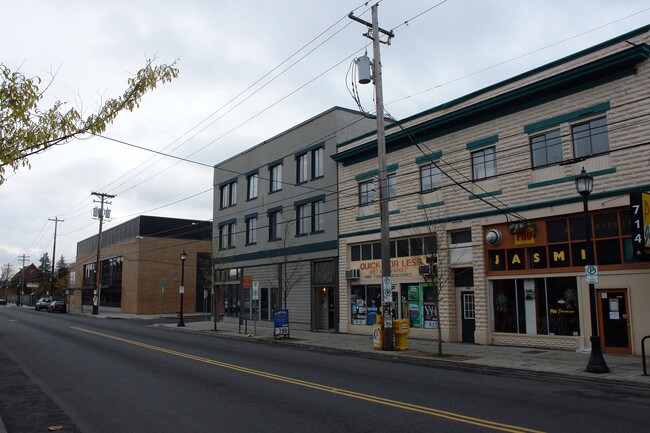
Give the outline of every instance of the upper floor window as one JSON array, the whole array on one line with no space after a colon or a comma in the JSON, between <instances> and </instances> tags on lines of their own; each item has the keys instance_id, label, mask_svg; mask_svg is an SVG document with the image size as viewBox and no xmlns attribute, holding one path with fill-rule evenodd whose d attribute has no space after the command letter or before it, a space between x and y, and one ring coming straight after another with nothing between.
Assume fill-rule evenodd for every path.
<instances>
[{"instance_id":1,"label":"upper floor window","mask_svg":"<svg viewBox=\"0 0 650 433\"><path fill-rule=\"evenodd\" d=\"M282 189L282 164L278 164L270 167L270 192L278 191Z\"/></svg>"},{"instance_id":2,"label":"upper floor window","mask_svg":"<svg viewBox=\"0 0 650 433\"><path fill-rule=\"evenodd\" d=\"M219 248L222 249L232 248L235 246L234 237L236 224L235 222L231 222L221 225L219 228Z\"/></svg>"},{"instance_id":3,"label":"upper floor window","mask_svg":"<svg viewBox=\"0 0 650 433\"><path fill-rule=\"evenodd\" d=\"M324 230L323 214L324 208L324 200L318 200L320 201L315 201L311 203L312 208L311 221L311 232L320 232Z\"/></svg>"},{"instance_id":4,"label":"upper floor window","mask_svg":"<svg viewBox=\"0 0 650 433\"><path fill-rule=\"evenodd\" d=\"M308 166L309 168L308 159L308 154L306 153L297 157L296 161L297 163L296 171L297 175L297 180L296 178L297 183L303 183L308 181Z\"/></svg>"},{"instance_id":5,"label":"upper floor window","mask_svg":"<svg viewBox=\"0 0 650 433\"><path fill-rule=\"evenodd\" d=\"M296 235L304 235L308 234L309 227L309 223L308 204L304 204L296 207Z\"/></svg>"},{"instance_id":6,"label":"upper floor window","mask_svg":"<svg viewBox=\"0 0 650 433\"><path fill-rule=\"evenodd\" d=\"M269 239L270 241L277 240L281 239L281 229L282 219L281 212L282 211L278 210L274 211L268 213L268 217Z\"/></svg>"},{"instance_id":7,"label":"upper floor window","mask_svg":"<svg viewBox=\"0 0 650 433\"><path fill-rule=\"evenodd\" d=\"M388 199L395 199L397 196L397 177L396 173L392 173L387 175L388 191Z\"/></svg>"},{"instance_id":8,"label":"upper floor window","mask_svg":"<svg viewBox=\"0 0 650 433\"><path fill-rule=\"evenodd\" d=\"M473 179L474 181L496 176L497 167L496 160L496 148L493 146L472 153L472 161Z\"/></svg>"},{"instance_id":9,"label":"upper floor window","mask_svg":"<svg viewBox=\"0 0 650 433\"><path fill-rule=\"evenodd\" d=\"M595 155L610 152L607 124L606 118L595 119L588 122L572 126L572 132L574 153L574 157L577 158Z\"/></svg>"},{"instance_id":10,"label":"upper floor window","mask_svg":"<svg viewBox=\"0 0 650 433\"><path fill-rule=\"evenodd\" d=\"M257 243L257 221L258 223L257 217L251 217L246 220L246 244L248 245Z\"/></svg>"},{"instance_id":11,"label":"upper floor window","mask_svg":"<svg viewBox=\"0 0 650 433\"><path fill-rule=\"evenodd\" d=\"M562 144L560 130L556 129L530 138L531 151L533 166L534 168L541 167L558 163L562 161Z\"/></svg>"},{"instance_id":12,"label":"upper floor window","mask_svg":"<svg viewBox=\"0 0 650 433\"><path fill-rule=\"evenodd\" d=\"M436 163L432 163L420 167L420 176L421 192L423 193L433 191L441 187L441 172Z\"/></svg>"},{"instance_id":13,"label":"upper floor window","mask_svg":"<svg viewBox=\"0 0 650 433\"><path fill-rule=\"evenodd\" d=\"M359 205L367 205L374 202L375 198L374 194L375 192L374 181L372 180L359 183Z\"/></svg>"},{"instance_id":14,"label":"upper floor window","mask_svg":"<svg viewBox=\"0 0 650 433\"><path fill-rule=\"evenodd\" d=\"M221 204L221 208L225 208L236 205L237 181L232 181L220 187Z\"/></svg>"},{"instance_id":15,"label":"upper floor window","mask_svg":"<svg viewBox=\"0 0 650 433\"><path fill-rule=\"evenodd\" d=\"M324 152L322 146L321 148L315 149L311 151L312 159L312 179L324 176L323 162L323 158Z\"/></svg>"},{"instance_id":16,"label":"upper floor window","mask_svg":"<svg viewBox=\"0 0 650 433\"><path fill-rule=\"evenodd\" d=\"M247 178L247 199L249 200L254 199L258 197L258 188L259 174L255 173L250 175Z\"/></svg>"}]
</instances>

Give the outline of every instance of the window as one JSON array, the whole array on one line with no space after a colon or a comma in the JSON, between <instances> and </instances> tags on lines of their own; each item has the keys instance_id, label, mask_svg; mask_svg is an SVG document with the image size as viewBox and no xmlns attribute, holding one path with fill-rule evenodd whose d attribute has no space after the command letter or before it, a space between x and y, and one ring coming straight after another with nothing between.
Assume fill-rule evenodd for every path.
<instances>
[{"instance_id":1,"label":"window","mask_svg":"<svg viewBox=\"0 0 650 433\"><path fill-rule=\"evenodd\" d=\"M473 268L454 268L454 287L472 287L474 284L473 272Z\"/></svg>"},{"instance_id":2,"label":"window","mask_svg":"<svg viewBox=\"0 0 650 433\"><path fill-rule=\"evenodd\" d=\"M609 142L606 118L600 118L581 124L573 126L572 130L574 153L574 157L577 158L595 155L609 152Z\"/></svg>"},{"instance_id":3,"label":"window","mask_svg":"<svg viewBox=\"0 0 650 433\"><path fill-rule=\"evenodd\" d=\"M371 181L367 181L359 183L359 205L366 205L371 204L375 200L374 196L374 192L375 188L374 185L374 181L370 180Z\"/></svg>"},{"instance_id":4,"label":"window","mask_svg":"<svg viewBox=\"0 0 650 433\"><path fill-rule=\"evenodd\" d=\"M420 167L420 176L421 192L423 193L432 191L441 187L441 173L436 163L432 163Z\"/></svg>"},{"instance_id":5,"label":"window","mask_svg":"<svg viewBox=\"0 0 650 433\"><path fill-rule=\"evenodd\" d=\"M523 280L498 280L492 281L492 306L494 313L494 331L510 333L530 333L542 335L555 335L576 336L580 335L579 316L579 308L577 290L577 281L575 277L560 277L558 278L542 278ZM527 313L533 312L536 320L526 320ZM527 307L528 302L534 309ZM526 328L533 325L534 329Z\"/></svg>"},{"instance_id":6,"label":"window","mask_svg":"<svg viewBox=\"0 0 650 433\"><path fill-rule=\"evenodd\" d=\"M236 205L237 181L232 181L226 184L225 184L220 187L221 205L221 209Z\"/></svg>"},{"instance_id":7,"label":"window","mask_svg":"<svg viewBox=\"0 0 650 433\"><path fill-rule=\"evenodd\" d=\"M323 165L323 147L312 150L312 180L324 176Z\"/></svg>"},{"instance_id":8,"label":"window","mask_svg":"<svg viewBox=\"0 0 650 433\"><path fill-rule=\"evenodd\" d=\"M270 167L270 192L278 191L282 189L282 164L278 164Z\"/></svg>"},{"instance_id":9,"label":"window","mask_svg":"<svg viewBox=\"0 0 650 433\"><path fill-rule=\"evenodd\" d=\"M222 249L233 248L235 245L234 238L236 223L234 222L229 222L219 226L219 248Z\"/></svg>"},{"instance_id":10,"label":"window","mask_svg":"<svg viewBox=\"0 0 650 433\"><path fill-rule=\"evenodd\" d=\"M560 130L557 129L552 131L539 135L530 138L531 150L533 166L534 168L546 166L558 163L562 161L562 144Z\"/></svg>"},{"instance_id":11,"label":"window","mask_svg":"<svg viewBox=\"0 0 650 433\"><path fill-rule=\"evenodd\" d=\"M277 240L281 239L281 225L282 221L281 214L281 210L276 210L278 211L273 211L268 213L268 217L269 223L268 225L269 229L269 240Z\"/></svg>"},{"instance_id":12,"label":"window","mask_svg":"<svg viewBox=\"0 0 650 433\"><path fill-rule=\"evenodd\" d=\"M297 160L297 165L296 170L297 176L296 183L303 183L308 181L308 154L303 154L298 156L296 162Z\"/></svg>"},{"instance_id":13,"label":"window","mask_svg":"<svg viewBox=\"0 0 650 433\"><path fill-rule=\"evenodd\" d=\"M381 286L377 285L370 285L366 286L352 286L350 303L351 307L351 323L354 325L373 325L376 323L377 315L381 306Z\"/></svg>"},{"instance_id":14,"label":"window","mask_svg":"<svg viewBox=\"0 0 650 433\"><path fill-rule=\"evenodd\" d=\"M308 234L309 217L307 212L308 208L308 204L304 204L296 207L296 235L304 235Z\"/></svg>"},{"instance_id":15,"label":"window","mask_svg":"<svg viewBox=\"0 0 650 433\"><path fill-rule=\"evenodd\" d=\"M465 230L461 231L451 232L451 244L454 245L456 244L471 243L472 240L471 235L471 230Z\"/></svg>"},{"instance_id":16,"label":"window","mask_svg":"<svg viewBox=\"0 0 650 433\"><path fill-rule=\"evenodd\" d=\"M473 180L479 180L491 177L496 176L496 152L495 147L490 147L485 149L472 153L472 158Z\"/></svg>"},{"instance_id":17,"label":"window","mask_svg":"<svg viewBox=\"0 0 650 433\"><path fill-rule=\"evenodd\" d=\"M311 229L312 233L324 231L323 213L324 207L324 201L322 200L312 202L311 223Z\"/></svg>"},{"instance_id":18,"label":"window","mask_svg":"<svg viewBox=\"0 0 650 433\"><path fill-rule=\"evenodd\" d=\"M397 177L395 173L390 173L392 174L388 174L387 178L388 186L388 198L389 200L394 199L397 197Z\"/></svg>"},{"instance_id":19,"label":"window","mask_svg":"<svg viewBox=\"0 0 650 433\"><path fill-rule=\"evenodd\" d=\"M247 199L250 200L254 199L258 197L258 183L259 177L258 173L250 174L247 178Z\"/></svg>"},{"instance_id":20,"label":"window","mask_svg":"<svg viewBox=\"0 0 650 433\"><path fill-rule=\"evenodd\" d=\"M257 243L257 217L251 217L246 220L246 244L248 245Z\"/></svg>"}]
</instances>

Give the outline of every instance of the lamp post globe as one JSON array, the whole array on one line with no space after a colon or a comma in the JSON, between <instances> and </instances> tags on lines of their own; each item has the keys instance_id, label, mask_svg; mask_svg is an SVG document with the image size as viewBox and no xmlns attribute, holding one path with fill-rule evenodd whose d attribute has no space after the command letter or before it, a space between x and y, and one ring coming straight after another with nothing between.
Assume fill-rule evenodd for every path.
<instances>
[{"instance_id":1,"label":"lamp post globe","mask_svg":"<svg viewBox=\"0 0 650 433\"><path fill-rule=\"evenodd\" d=\"M179 289L180 295L180 306L179 319L177 327L183 327L185 326L183 314L183 309L184 287L184 271L185 261L187 258L187 253L183 250L180 255L180 259L182 264L181 267L181 284Z\"/></svg>"},{"instance_id":2,"label":"lamp post globe","mask_svg":"<svg viewBox=\"0 0 650 433\"><path fill-rule=\"evenodd\" d=\"M608 373L609 369L603 357L601 347L596 309L596 297L594 284L589 283L589 298L591 325L591 330L592 334L590 338L591 346L591 354L586 369L587 372L596 373ZM586 252L586 265L595 265L592 235L591 220L588 207L588 198L593 190L593 177L587 173L583 167L580 174L575 179L576 191L582 196L584 217Z\"/></svg>"}]
</instances>

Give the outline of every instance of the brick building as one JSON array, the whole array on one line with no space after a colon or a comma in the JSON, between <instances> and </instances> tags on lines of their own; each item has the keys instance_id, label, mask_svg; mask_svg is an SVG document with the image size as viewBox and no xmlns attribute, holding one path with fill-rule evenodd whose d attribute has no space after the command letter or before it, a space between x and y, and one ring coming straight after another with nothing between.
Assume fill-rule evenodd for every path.
<instances>
[{"instance_id":1,"label":"brick building","mask_svg":"<svg viewBox=\"0 0 650 433\"><path fill-rule=\"evenodd\" d=\"M400 121L386 128L387 165L389 192L392 284L397 316L411 321L411 336L436 339L435 297L424 276L432 266L427 261L435 255L440 294L440 321L443 340L490 344L575 349L588 346L592 331L588 285L585 278L586 250L583 204L574 181L583 168L594 177L594 189L587 201L599 278L596 288L596 312L604 352L641 353L640 338L650 333L650 263L634 257L636 233L631 225L631 194L650 190L650 146L647 139L650 134L650 66L649 25L608 41ZM380 300L379 218L376 132L338 146L339 191L358 190L358 194L339 195L340 331L370 334Z\"/></svg>"},{"instance_id":2,"label":"brick building","mask_svg":"<svg viewBox=\"0 0 650 433\"><path fill-rule=\"evenodd\" d=\"M101 269L100 312L103 307L116 308L123 312L138 314L169 314L179 310L182 263L179 256L184 250L187 255L184 266L184 312L210 311L212 229L211 222L150 216L140 216L102 232L100 265ZM84 308L91 308L95 282L95 271L97 256L97 235L78 242L76 262L72 269L70 307L74 309L81 309L82 295Z\"/></svg>"}]
</instances>

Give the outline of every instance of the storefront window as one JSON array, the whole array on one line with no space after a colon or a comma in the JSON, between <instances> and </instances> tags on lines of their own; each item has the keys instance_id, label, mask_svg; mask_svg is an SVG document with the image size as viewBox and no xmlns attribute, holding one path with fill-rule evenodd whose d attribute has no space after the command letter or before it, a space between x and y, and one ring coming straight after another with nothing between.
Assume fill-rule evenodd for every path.
<instances>
[{"instance_id":1,"label":"storefront window","mask_svg":"<svg viewBox=\"0 0 650 433\"><path fill-rule=\"evenodd\" d=\"M411 328L437 329L438 323L435 309L436 305L436 292L432 286L427 283L422 285L402 285L401 292L401 319L407 319Z\"/></svg>"},{"instance_id":2,"label":"storefront window","mask_svg":"<svg viewBox=\"0 0 650 433\"><path fill-rule=\"evenodd\" d=\"M508 333L524 333L546 335L556 335L575 336L580 335L578 303L576 277L561 277L559 278L543 278L527 280L517 279L492 281L492 297L494 320L494 331Z\"/></svg>"},{"instance_id":3,"label":"storefront window","mask_svg":"<svg viewBox=\"0 0 650 433\"><path fill-rule=\"evenodd\" d=\"M374 325L376 322L376 316L380 314L381 300L381 289L379 285L370 285L366 286L352 286L351 291L351 319L353 325Z\"/></svg>"}]
</instances>

